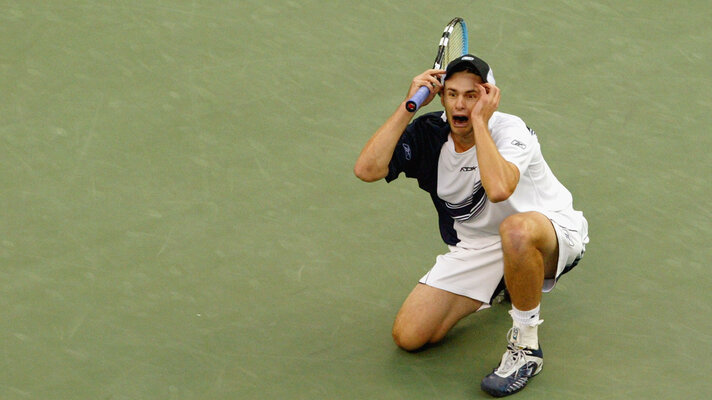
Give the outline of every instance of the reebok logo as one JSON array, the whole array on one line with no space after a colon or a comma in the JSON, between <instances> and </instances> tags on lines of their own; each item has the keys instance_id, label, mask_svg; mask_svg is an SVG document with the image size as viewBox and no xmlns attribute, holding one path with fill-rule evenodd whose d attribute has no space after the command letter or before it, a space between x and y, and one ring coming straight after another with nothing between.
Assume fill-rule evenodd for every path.
<instances>
[{"instance_id":1,"label":"reebok logo","mask_svg":"<svg viewBox=\"0 0 712 400\"><path fill-rule=\"evenodd\" d=\"M402 144L406 160L411 160L412 156L412 154L411 149L409 145L405 143Z\"/></svg>"},{"instance_id":2,"label":"reebok logo","mask_svg":"<svg viewBox=\"0 0 712 400\"><path fill-rule=\"evenodd\" d=\"M460 172L464 172L473 171L477 169L477 166L465 166L467 167L462 167L460 170Z\"/></svg>"},{"instance_id":3,"label":"reebok logo","mask_svg":"<svg viewBox=\"0 0 712 400\"><path fill-rule=\"evenodd\" d=\"M523 143L515 139L510 143L513 145L518 147L522 149L526 149L527 146Z\"/></svg>"}]
</instances>

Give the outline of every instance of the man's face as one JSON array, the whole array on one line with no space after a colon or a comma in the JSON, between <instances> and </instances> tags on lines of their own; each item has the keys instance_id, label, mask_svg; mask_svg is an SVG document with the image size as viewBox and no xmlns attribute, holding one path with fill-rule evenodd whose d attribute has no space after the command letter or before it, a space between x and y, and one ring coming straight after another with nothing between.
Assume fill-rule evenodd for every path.
<instances>
[{"instance_id":1,"label":"man's face","mask_svg":"<svg viewBox=\"0 0 712 400\"><path fill-rule=\"evenodd\" d=\"M473 108L479 96L479 90L477 84L483 84L482 79L476 74L465 71L461 71L454 74L445 81L442 94L441 101L445 109L448 122L451 128L451 133L462 135L468 134L472 131L471 114Z\"/></svg>"}]
</instances>

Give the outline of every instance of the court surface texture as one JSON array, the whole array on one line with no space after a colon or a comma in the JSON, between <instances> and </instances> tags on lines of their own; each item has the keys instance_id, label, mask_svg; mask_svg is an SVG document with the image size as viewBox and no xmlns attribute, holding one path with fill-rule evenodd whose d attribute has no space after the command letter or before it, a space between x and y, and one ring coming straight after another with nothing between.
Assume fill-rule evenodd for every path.
<instances>
[{"instance_id":1,"label":"court surface texture","mask_svg":"<svg viewBox=\"0 0 712 400\"><path fill-rule=\"evenodd\" d=\"M427 195L411 179L365 184L352 175L353 163L368 138L402 101L411 78L431 66L442 27L455 15L468 21L471 51L490 62L502 92L501 111L518 115L537 132L549 165L574 195L574 206L589 218L591 243L582 262L543 298L540 334L546 367L516 399L704 399L712 393L712 305L711 238L712 12L707 2L541 0L536 2L382 1L200 1L122 0L113 2L0 0L0 363L0 399L487 399L478 382L500 361L511 322L505 303L464 319L441 344L415 354L398 350L389 337L394 315L417 280L446 249L439 238L435 211ZM418 113L440 109L433 103Z\"/></svg>"}]
</instances>

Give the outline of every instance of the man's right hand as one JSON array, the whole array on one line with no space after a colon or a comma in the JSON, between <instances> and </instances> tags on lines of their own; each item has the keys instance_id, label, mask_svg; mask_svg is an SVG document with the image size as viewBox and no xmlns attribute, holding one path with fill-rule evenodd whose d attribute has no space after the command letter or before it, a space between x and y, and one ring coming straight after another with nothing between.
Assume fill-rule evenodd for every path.
<instances>
[{"instance_id":1,"label":"man's right hand","mask_svg":"<svg viewBox=\"0 0 712 400\"><path fill-rule=\"evenodd\" d=\"M410 99L417 92L419 88L425 86L430 89L430 94L426 99L421 106L422 107L428 104L432 101L436 94L442 90L442 84L440 79L444 74L446 70L434 69L430 69L413 78L406 100Z\"/></svg>"}]
</instances>

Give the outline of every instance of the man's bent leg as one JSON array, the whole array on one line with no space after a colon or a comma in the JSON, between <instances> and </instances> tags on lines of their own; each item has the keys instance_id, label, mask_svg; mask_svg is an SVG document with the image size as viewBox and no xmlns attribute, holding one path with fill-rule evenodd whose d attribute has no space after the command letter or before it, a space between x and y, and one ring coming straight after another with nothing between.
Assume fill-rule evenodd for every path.
<instances>
[{"instance_id":1,"label":"man's bent leg","mask_svg":"<svg viewBox=\"0 0 712 400\"><path fill-rule=\"evenodd\" d=\"M505 281L514 307L520 310L530 310L538 306L541 300L544 277L553 278L556 273L558 254L558 243L556 233L550 220L542 214L535 212L528 212L513 215L504 220L500 227L500 234L502 238L502 249L504 257L504 271Z\"/></svg>"},{"instance_id":2,"label":"man's bent leg","mask_svg":"<svg viewBox=\"0 0 712 400\"><path fill-rule=\"evenodd\" d=\"M481 389L494 396L501 397L515 393L524 388L528 380L540 372L543 365L543 353L538 341L537 327L542 322L539 318L539 307L545 277L555 277L558 257L558 242L555 230L549 219L542 214L534 212L511 215L500 224L505 280L512 302L513 327L508 334L508 346L498 367L482 380Z\"/></svg>"},{"instance_id":3,"label":"man's bent leg","mask_svg":"<svg viewBox=\"0 0 712 400\"><path fill-rule=\"evenodd\" d=\"M476 311L482 306L481 302L440 289L419 283L406 299L396 317L393 329L393 337L396 344L403 349L409 351L417 350L426 344L440 341L445 335L459 320Z\"/></svg>"}]
</instances>

